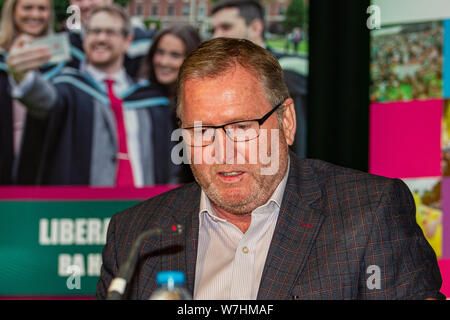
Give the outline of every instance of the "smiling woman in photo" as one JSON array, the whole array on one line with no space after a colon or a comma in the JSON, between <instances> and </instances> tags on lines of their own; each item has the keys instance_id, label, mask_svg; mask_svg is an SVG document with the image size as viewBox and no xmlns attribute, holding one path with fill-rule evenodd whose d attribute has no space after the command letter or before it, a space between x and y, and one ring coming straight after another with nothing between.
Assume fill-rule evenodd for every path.
<instances>
[{"instance_id":1,"label":"smiling woman in photo","mask_svg":"<svg viewBox=\"0 0 450 320\"><path fill-rule=\"evenodd\" d=\"M4 51L8 51L16 38L23 33L34 37L38 37L53 33L53 5L51 0L7 0L4 5L2 12L2 21L0 29L0 46Z\"/></svg>"},{"instance_id":2,"label":"smiling woman in photo","mask_svg":"<svg viewBox=\"0 0 450 320\"><path fill-rule=\"evenodd\" d=\"M3 4L0 32L0 94L1 98L0 105L0 185L11 184L20 180L13 168L19 166L18 158L24 149L24 144L30 143L32 148L28 150L33 152L33 158L37 158L39 150L32 151L34 143L44 134L40 122L27 118L25 110L18 100L12 99L6 64L9 48L21 37L26 36L29 41L34 38L45 36L53 33L53 22L54 12L52 0L8 0ZM63 66L47 64L40 68L41 73L51 79ZM22 165L27 168L27 178L20 183L33 184L33 165ZM27 128L33 128L32 133Z\"/></svg>"},{"instance_id":3,"label":"smiling woman in photo","mask_svg":"<svg viewBox=\"0 0 450 320\"><path fill-rule=\"evenodd\" d=\"M180 68L187 56L200 45L201 39L197 30L193 27L189 25L175 25L161 30L154 35L151 46L148 53L144 59L139 77L150 80L151 86L160 90L163 95L169 99L172 117L171 118L173 127L177 127L175 112L176 103L177 99L176 94L176 84ZM183 165L179 174L180 182L189 182L194 179L188 165Z\"/></svg>"},{"instance_id":4,"label":"smiling woman in photo","mask_svg":"<svg viewBox=\"0 0 450 320\"><path fill-rule=\"evenodd\" d=\"M176 25L159 31L153 38L152 45L147 55L144 59L143 65L140 74L141 77L149 80L152 85L159 87L174 105L176 100L175 94L178 75L179 70L187 55L199 46L201 39L197 31L194 27L187 25Z\"/></svg>"}]
</instances>

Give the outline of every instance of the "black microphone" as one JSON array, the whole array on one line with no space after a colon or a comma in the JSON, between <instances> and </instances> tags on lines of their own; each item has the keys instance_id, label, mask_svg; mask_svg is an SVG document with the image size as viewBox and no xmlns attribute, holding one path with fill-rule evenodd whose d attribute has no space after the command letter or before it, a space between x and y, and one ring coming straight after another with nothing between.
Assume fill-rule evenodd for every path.
<instances>
[{"instance_id":1,"label":"black microphone","mask_svg":"<svg viewBox=\"0 0 450 320\"><path fill-rule=\"evenodd\" d=\"M168 228L156 228L150 229L140 234L135 241L132 247L129 255L126 261L122 265L119 269L117 276L113 279L108 289L108 294L106 300L121 300L125 292L127 285L131 280L138 260L138 255L141 247L143 243L146 238L152 236L156 236L164 233L173 232L180 234L183 232L183 225L173 225Z\"/></svg>"}]
</instances>

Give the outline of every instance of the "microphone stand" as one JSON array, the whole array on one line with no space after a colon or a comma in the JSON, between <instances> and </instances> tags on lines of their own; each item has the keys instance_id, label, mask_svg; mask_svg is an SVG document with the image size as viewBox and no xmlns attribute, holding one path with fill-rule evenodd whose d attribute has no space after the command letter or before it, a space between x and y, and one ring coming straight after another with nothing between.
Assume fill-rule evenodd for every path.
<instances>
[{"instance_id":1,"label":"microphone stand","mask_svg":"<svg viewBox=\"0 0 450 320\"><path fill-rule=\"evenodd\" d=\"M117 276L113 279L108 289L108 294L106 300L122 300L127 285L131 280L135 270L138 260L139 251L143 243L146 238L152 236L156 236L166 232L176 232L180 235L183 231L182 225L172 225L169 229L157 228L150 229L140 234L134 242L129 255L126 261L122 265L119 269Z\"/></svg>"}]
</instances>

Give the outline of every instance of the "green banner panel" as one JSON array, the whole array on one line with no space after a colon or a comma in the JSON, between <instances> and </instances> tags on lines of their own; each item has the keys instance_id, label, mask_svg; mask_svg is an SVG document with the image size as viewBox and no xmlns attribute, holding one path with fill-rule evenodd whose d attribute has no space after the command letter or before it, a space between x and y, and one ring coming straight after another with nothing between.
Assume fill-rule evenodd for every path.
<instances>
[{"instance_id":1,"label":"green banner panel","mask_svg":"<svg viewBox=\"0 0 450 320\"><path fill-rule=\"evenodd\" d=\"M0 201L0 295L94 295L102 262L101 253L106 240L106 234L110 218L116 213L134 205L140 201Z\"/></svg>"}]
</instances>

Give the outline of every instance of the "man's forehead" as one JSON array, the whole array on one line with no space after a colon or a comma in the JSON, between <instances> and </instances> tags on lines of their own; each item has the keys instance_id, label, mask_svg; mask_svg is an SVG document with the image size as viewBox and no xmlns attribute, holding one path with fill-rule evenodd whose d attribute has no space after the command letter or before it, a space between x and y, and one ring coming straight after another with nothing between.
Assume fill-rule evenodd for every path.
<instances>
[{"instance_id":1,"label":"man's forehead","mask_svg":"<svg viewBox=\"0 0 450 320\"><path fill-rule=\"evenodd\" d=\"M113 26L117 26L118 24L123 27L123 22L121 18L122 17L116 16L118 15L111 14L105 11L100 11L91 16L88 21L89 26L106 26L104 25Z\"/></svg>"},{"instance_id":2,"label":"man's forehead","mask_svg":"<svg viewBox=\"0 0 450 320\"><path fill-rule=\"evenodd\" d=\"M235 20L240 18L243 19L240 15L240 10L236 7L228 7L221 9L213 14L212 17L212 22L215 23L231 22L232 23L237 21Z\"/></svg>"},{"instance_id":3,"label":"man's forehead","mask_svg":"<svg viewBox=\"0 0 450 320\"><path fill-rule=\"evenodd\" d=\"M258 78L251 72L242 66L238 64L229 68L218 75L202 77L186 78L184 85L184 91L189 95L193 89L198 89L205 88L205 90L217 89L216 92L221 92L221 97L230 97L232 92L243 92L248 93L247 89L251 89L253 93L260 92L262 85Z\"/></svg>"},{"instance_id":4,"label":"man's forehead","mask_svg":"<svg viewBox=\"0 0 450 320\"><path fill-rule=\"evenodd\" d=\"M220 77L212 78L201 78L187 79L184 84L183 95L183 109L189 110L189 113L193 114L202 113L206 110L213 112L212 117L219 116L213 113L218 111L218 106L223 113L226 109L231 108L236 112L236 108L243 112L251 105L264 105L268 103L261 83L257 78L242 67L237 67L231 69Z\"/></svg>"}]
</instances>

